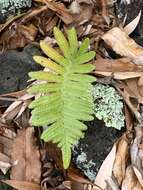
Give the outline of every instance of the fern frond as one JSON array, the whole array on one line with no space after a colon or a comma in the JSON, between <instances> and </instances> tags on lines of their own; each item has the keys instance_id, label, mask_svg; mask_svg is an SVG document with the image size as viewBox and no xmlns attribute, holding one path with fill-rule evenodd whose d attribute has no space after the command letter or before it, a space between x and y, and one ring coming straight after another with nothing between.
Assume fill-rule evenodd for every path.
<instances>
[{"instance_id":1,"label":"fern frond","mask_svg":"<svg viewBox=\"0 0 143 190\"><path fill-rule=\"evenodd\" d=\"M69 30L68 33L68 37L70 48L71 53L74 57L76 55L78 47L78 43L79 45L77 38L76 30L73 28Z\"/></svg>"},{"instance_id":2,"label":"fern frond","mask_svg":"<svg viewBox=\"0 0 143 190\"><path fill-rule=\"evenodd\" d=\"M80 47L77 53L77 56L79 56L87 52L90 44L89 38L86 38L82 43L80 46Z\"/></svg>"},{"instance_id":3,"label":"fern frond","mask_svg":"<svg viewBox=\"0 0 143 190\"><path fill-rule=\"evenodd\" d=\"M68 30L68 34L67 39L63 34L58 28L54 28L54 35L58 44L63 55L59 53L53 48L49 46L49 45L42 41L40 43L41 48L44 52L50 59L45 58L40 56L34 56L34 60L45 67L49 68L50 72L46 71L30 72L29 76L34 79L43 81L42 83L36 84L32 86L28 89L28 92L34 94L41 94L41 96L37 99L32 102L29 107L32 109L32 116L31 121L34 126L43 126L47 125L47 129L43 132L41 138L46 141L52 141L53 143L57 143L58 147L60 147L62 151L64 168L68 168L71 158L71 149L72 145L76 143L79 139L84 137L84 132L88 127L82 122L93 120L93 111L94 105L91 91L92 89L92 84L95 80L95 77L87 74L90 73L95 69L94 65L87 63L89 61L93 59L96 53L92 51L88 52L89 43L89 39L85 39L83 43L79 46L75 29Z\"/></svg>"},{"instance_id":4,"label":"fern frond","mask_svg":"<svg viewBox=\"0 0 143 190\"><path fill-rule=\"evenodd\" d=\"M44 67L48 68L52 71L57 72L55 73L60 74L64 72L64 68L56 63L52 61L51 60L41 56L34 56L33 59L38 63Z\"/></svg>"}]
</instances>

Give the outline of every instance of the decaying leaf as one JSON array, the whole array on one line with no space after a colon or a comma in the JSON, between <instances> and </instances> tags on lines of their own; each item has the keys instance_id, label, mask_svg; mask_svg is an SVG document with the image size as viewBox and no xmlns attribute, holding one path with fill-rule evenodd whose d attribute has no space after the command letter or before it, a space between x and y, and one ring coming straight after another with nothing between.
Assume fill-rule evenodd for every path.
<instances>
[{"instance_id":1,"label":"decaying leaf","mask_svg":"<svg viewBox=\"0 0 143 190\"><path fill-rule=\"evenodd\" d=\"M141 64L135 64L131 61L132 60L128 58L112 59L107 59L99 58L94 62L96 66L96 68L95 73L96 71L99 72L113 72L111 73L120 72L142 72L143 70L143 65Z\"/></svg>"},{"instance_id":2,"label":"decaying leaf","mask_svg":"<svg viewBox=\"0 0 143 190\"><path fill-rule=\"evenodd\" d=\"M128 158L129 145L129 141L126 136L125 133L120 139L118 144L116 156L113 168L113 173L118 182L118 183L120 186L125 176L126 166Z\"/></svg>"},{"instance_id":3,"label":"decaying leaf","mask_svg":"<svg viewBox=\"0 0 143 190\"><path fill-rule=\"evenodd\" d=\"M41 170L40 155L37 147L36 146L34 138L34 131L32 127L28 127L30 128L20 130L18 133L18 134L14 141L13 146L12 157L12 161L14 164L11 171L11 179L16 180L22 181L26 181L38 183L40 182Z\"/></svg>"},{"instance_id":4,"label":"decaying leaf","mask_svg":"<svg viewBox=\"0 0 143 190\"><path fill-rule=\"evenodd\" d=\"M6 174L10 167L11 167L10 158L4 154L2 153L0 153L0 170L4 173L2 174Z\"/></svg>"},{"instance_id":5,"label":"decaying leaf","mask_svg":"<svg viewBox=\"0 0 143 190\"><path fill-rule=\"evenodd\" d=\"M138 64L143 63L143 48L136 43L133 39L128 36L128 35L124 30L117 27L114 27L114 28L110 30L102 36L102 39L118 54L124 57L128 57L128 58L132 59L133 62Z\"/></svg>"},{"instance_id":6,"label":"decaying leaf","mask_svg":"<svg viewBox=\"0 0 143 190\"><path fill-rule=\"evenodd\" d=\"M57 15L62 19L65 24L71 24L74 20L73 16L69 13L68 9L65 7L63 3L60 3L52 1L51 2L46 0L43 0L47 6L47 7L53 11L55 11Z\"/></svg>"},{"instance_id":7,"label":"decaying leaf","mask_svg":"<svg viewBox=\"0 0 143 190\"><path fill-rule=\"evenodd\" d=\"M33 96L26 94L24 94L24 95L20 97L14 102L9 106L3 114L1 118L1 121L4 123L11 122L15 117L17 118L21 116L22 114L26 109L30 103L31 101L31 99Z\"/></svg>"},{"instance_id":8,"label":"decaying leaf","mask_svg":"<svg viewBox=\"0 0 143 190\"><path fill-rule=\"evenodd\" d=\"M142 188L137 178L134 173L134 171L132 167L133 166L128 166L126 169L125 177L123 181L121 190L142 190Z\"/></svg>"},{"instance_id":9,"label":"decaying leaf","mask_svg":"<svg viewBox=\"0 0 143 190\"><path fill-rule=\"evenodd\" d=\"M114 178L116 177L109 177L107 181L106 182L107 185L106 190L120 190L120 188L118 184L116 179Z\"/></svg>"},{"instance_id":10,"label":"decaying leaf","mask_svg":"<svg viewBox=\"0 0 143 190\"><path fill-rule=\"evenodd\" d=\"M112 149L102 164L97 175L94 183L103 189L106 187L106 182L108 178L112 176L112 172L113 166L115 160L117 144L114 144L113 148Z\"/></svg>"},{"instance_id":11,"label":"decaying leaf","mask_svg":"<svg viewBox=\"0 0 143 190\"><path fill-rule=\"evenodd\" d=\"M124 27L124 31L129 35L130 34L134 31L138 24L141 17L141 11L140 9L139 13L135 19L134 19L128 24Z\"/></svg>"},{"instance_id":12,"label":"decaying leaf","mask_svg":"<svg viewBox=\"0 0 143 190\"><path fill-rule=\"evenodd\" d=\"M8 49L14 49L18 48L23 47L28 43L34 41L34 40L36 36L38 31L36 27L32 24L31 24L28 26L22 25L15 23L13 23L11 27L2 34L0 38L0 45L4 46L3 47L3 48Z\"/></svg>"},{"instance_id":13,"label":"decaying leaf","mask_svg":"<svg viewBox=\"0 0 143 190\"><path fill-rule=\"evenodd\" d=\"M41 190L41 189L40 185L36 184L36 183L24 181L10 180L4 180L6 181L2 180L2 182L7 184L7 185L11 186L16 189L19 190Z\"/></svg>"},{"instance_id":14,"label":"decaying leaf","mask_svg":"<svg viewBox=\"0 0 143 190\"><path fill-rule=\"evenodd\" d=\"M133 167L134 172L136 176L142 187L143 187L143 166L142 161L143 163L143 158L142 156L143 152L141 151L143 151L140 147L143 141L143 128L141 127L136 127L135 129L136 133L136 136L131 146L131 152L130 150L131 154L130 152L131 156L131 160Z\"/></svg>"}]
</instances>

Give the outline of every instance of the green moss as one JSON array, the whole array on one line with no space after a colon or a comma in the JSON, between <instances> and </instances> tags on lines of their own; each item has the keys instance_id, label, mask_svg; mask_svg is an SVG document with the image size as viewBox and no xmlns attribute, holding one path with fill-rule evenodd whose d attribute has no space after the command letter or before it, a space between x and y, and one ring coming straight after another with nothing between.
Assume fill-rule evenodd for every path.
<instances>
[{"instance_id":1,"label":"green moss","mask_svg":"<svg viewBox=\"0 0 143 190\"><path fill-rule=\"evenodd\" d=\"M97 84L93 86L93 96L95 104L94 112L96 117L97 118L104 121L107 127L112 127L120 130L123 126L124 128L124 123L125 117L123 111L123 103L122 98L114 88L108 85L98 84Z\"/></svg>"}]
</instances>

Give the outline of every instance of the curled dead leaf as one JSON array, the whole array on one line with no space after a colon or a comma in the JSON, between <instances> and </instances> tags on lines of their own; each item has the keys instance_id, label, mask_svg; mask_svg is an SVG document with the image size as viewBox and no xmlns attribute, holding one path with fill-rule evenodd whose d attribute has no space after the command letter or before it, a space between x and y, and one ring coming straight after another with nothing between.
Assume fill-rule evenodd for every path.
<instances>
[{"instance_id":1,"label":"curled dead leaf","mask_svg":"<svg viewBox=\"0 0 143 190\"><path fill-rule=\"evenodd\" d=\"M133 166L128 166L126 169L125 177L123 181L121 190L141 190L142 188L136 176L132 167Z\"/></svg>"},{"instance_id":2,"label":"curled dead leaf","mask_svg":"<svg viewBox=\"0 0 143 190\"><path fill-rule=\"evenodd\" d=\"M125 134L119 139L117 150L116 156L113 168L113 173L118 182L118 183L120 186L125 176L126 166L128 158L129 145L129 141Z\"/></svg>"},{"instance_id":3,"label":"curled dead leaf","mask_svg":"<svg viewBox=\"0 0 143 190\"><path fill-rule=\"evenodd\" d=\"M124 57L125 57L129 58L133 60L133 62L138 64L143 63L143 48L136 43L133 39L128 36L128 35L124 30L117 27L114 27L102 36L102 39L118 54Z\"/></svg>"},{"instance_id":4,"label":"curled dead leaf","mask_svg":"<svg viewBox=\"0 0 143 190\"><path fill-rule=\"evenodd\" d=\"M11 166L10 159L9 157L2 153L0 153L0 169L3 173L5 175Z\"/></svg>"},{"instance_id":5,"label":"curled dead leaf","mask_svg":"<svg viewBox=\"0 0 143 190\"><path fill-rule=\"evenodd\" d=\"M6 181L2 180L2 182L18 190L41 190L40 184L39 186L38 184L31 182L23 181L9 180L4 180Z\"/></svg>"},{"instance_id":6,"label":"curled dead leaf","mask_svg":"<svg viewBox=\"0 0 143 190\"><path fill-rule=\"evenodd\" d=\"M114 144L114 145L112 149L108 155L105 159L101 166L94 182L97 185L103 189L106 187L106 182L108 178L112 176L112 172L113 166L115 160L117 144Z\"/></svg>"}]
</instances>

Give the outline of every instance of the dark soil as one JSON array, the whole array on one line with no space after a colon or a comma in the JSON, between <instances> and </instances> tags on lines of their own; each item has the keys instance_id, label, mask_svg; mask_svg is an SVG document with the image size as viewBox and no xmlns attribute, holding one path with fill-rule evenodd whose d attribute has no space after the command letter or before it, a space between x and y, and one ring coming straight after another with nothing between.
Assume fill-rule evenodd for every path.
<instances>
[{"instance_id":1,"label":"dark soil","mask_svg":"<svg viewBox=\"0 0 143 190\"><path fill-rule=\"evenodd\" d=\"M118 129L110 128L106 127L103 121L95 120L91 122L89 122L87 123L88 127L88 129L85 135L85 138L80 140L80 142L74 147L73 152L73 160L75 164L79 167L90 180L94 180L97 173L101 165L106 157L110 151L113 145L116 141L122 134L122 131L116 130Z\"/></svg>"}]
</instances>

